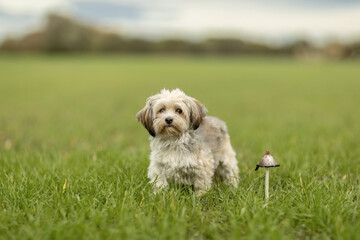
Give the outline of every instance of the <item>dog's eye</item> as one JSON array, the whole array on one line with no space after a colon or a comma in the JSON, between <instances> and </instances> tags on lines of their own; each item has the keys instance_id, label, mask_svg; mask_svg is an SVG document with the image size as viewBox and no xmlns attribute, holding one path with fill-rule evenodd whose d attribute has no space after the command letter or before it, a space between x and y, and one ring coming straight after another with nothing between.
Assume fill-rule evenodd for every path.
<instances>
[{"instance_id":1,"label":"dog's eye","mask_svg":"<svg viewBox=\"0 0 360 240\"><path fill-rule=\"evenodd\" d=\"M182 112L183 111L179 108L177 108L176 111L177 113L181 114Z\"/></svg>"},{"instance_id":2,"label":"dog's eye","mask_svg":"<svg viewBox=\"0 0 360 240\"><path fill-rule=\"evenodd\" d=\"M161 108L159 111L159 113L163 113L165 110L165 108Z\"/></svg>"}]
</instances>

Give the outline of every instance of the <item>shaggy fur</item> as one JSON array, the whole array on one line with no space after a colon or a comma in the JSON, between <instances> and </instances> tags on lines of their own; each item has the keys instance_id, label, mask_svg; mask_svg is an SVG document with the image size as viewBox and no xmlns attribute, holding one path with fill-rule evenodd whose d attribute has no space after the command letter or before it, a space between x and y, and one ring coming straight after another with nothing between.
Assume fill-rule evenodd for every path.
<instances>
[{"instance_id":1,"label":"shaggy fur","mask_svg":"<svg viewBox=\"0 0 360 240\"><path fill-rule=\"evenodd\" d=\"M235 157L235 153L231 145L226 125L224 122L214 117L206 117L207 110L199 101L186 95L181 90L177 89L171 91L164 89L160 93L148 98L145 107L137 113L137 119L141 122L151 135L150 140L150 146L152 151L150 157L150 165L148 171L148 176L151 182L155 183L155 191L168 186L170 182L185 184L194 186L197 195L201 195L210 188L215 176L222 178L226 184L231 184L237 187L238 173L237 161Z\"/></svg>"}]
</instances>

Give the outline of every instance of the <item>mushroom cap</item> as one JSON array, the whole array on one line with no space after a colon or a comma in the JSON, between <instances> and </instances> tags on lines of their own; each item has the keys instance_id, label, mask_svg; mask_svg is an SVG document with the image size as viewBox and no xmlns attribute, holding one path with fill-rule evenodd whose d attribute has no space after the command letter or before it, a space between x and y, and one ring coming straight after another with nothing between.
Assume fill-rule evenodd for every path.
<instances>
[{"instance_id":1,"label":"mushroom cap","mask_svg":"<svg viewBox=\"0 0 360 240\"><path fill-rule=\"evenodd\" d=\"M255 170L256 170L260 167L266 167L264 168L275 167L279 167L280 165L276 163L276 162L272 156L270 155L270 151L266 151L266 153L263 157L260 162L257 166Z\"/></svg>"}]
</instances>

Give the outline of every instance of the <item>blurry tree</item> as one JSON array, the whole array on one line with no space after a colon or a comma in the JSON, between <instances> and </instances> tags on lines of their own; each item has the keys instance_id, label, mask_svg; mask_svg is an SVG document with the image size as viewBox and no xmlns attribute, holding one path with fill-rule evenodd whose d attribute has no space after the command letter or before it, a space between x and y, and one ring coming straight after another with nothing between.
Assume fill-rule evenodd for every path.
<instances>
[{"instance_id":1,"label":"blurry tree","mask_svg":"<svg viewBox=\"0 0 360 240\"><path fill-rule=\"evenodd\" d=\"M91 50L93 46L96 46L96 42L98 42L101 37L101 33L99 33L95 30L77 23L70 19L58 15L50 14L48 18L46 26L43 32L44 36L44 46L45 50L50 51L80 51Z\"/></svg>"},{"instance_id":2,"label":"blurry tree","mask_svg":"<svg viewBox=\"0 0 360 240\"><path fill-rule=\"evenodd\" d=\"M95 51L115 52L119 52L127 50L126 49L126 41L121 38L120 36L114 33L108 33L101 35L101 37L96 38L94 42L93 43L92 49Z\"/></svg>"},{"instance_id":3,"label":"blurry tree","mask_svg":"<svg viewBox=\"0 0 360 240\"><path fill-rule=\"evenodd\" d=\"M360 40L357 40L359 41L353 43L346 46L345 47L345 57L354 58L360 58Z\"/></svg>"},{"instance_id":4,"label":"blurry tree","mask_svg":"<svg viewBox=\"0 0 360 240\"><path fill-rule=\"evenodd\" d=\"M188 41L173 39L167 39L169 40L164 40L157 43L159 44L156 44L157 50L161 52L173 52L178 53L191 52L192 48L192 43L188 42Z\"/></svg>"},{"instance_id":5,"label":"blurry tree","mask_svg":"<svg viewBox=\"0 0 360 240\"><path fill-rule=\"evenodd\" d=\"M324 55L328 58L338 59L343 58L346 56L346 50L341 44L337 43L331 43L326 46L323 51Z\"/></svg>"},{"instance_id":6,"label":"blurry tree","mask_svg":"<svg viewBox=\"0 0 360 240\"><path fill-rule=\"evenodd\" d=\"M1 46L1 49L4 50L11 52L12 51L18 51L19 49L19 41L17 39L11 38L9 38L4 40Z\"/></svg>"},{"instance_id":7,"label":"blurry tree","mask_svg":"<svg viewBox=\"0 0 360 240\"><path fill-rule=\"evenodd\" d=\"M129 39L131 40L127 40L126 45L125 51L127 52L140 53L147 53L151 52L155 50L154 43L151 42L146 40L140 39Z\"/></svg>"},{"instance_id":8,"label":"blurry tree","mask_svg":"<svg viewBox=\"0 0 360 240\"><path fill-rule=\"evenodd\" d=\"M312 54L314 54L313 48L312 48L311 44L310 44L305 40L297 40L297 41L293 43L290 47L291 50L296 57L304 58L311 57Z\"/></svg>"},{"instance_id":9,"label":"blurry tree","mask_svg":"<svg viewBox=\"0 0 360 240\"><path fill-rule=\"evenodd\" d=\"M263 45L256 44L243 41L244 40L234 39L210 39L205 42L206 48L208 51L219 54L266 54L269 50L269 48Z\"/></svg>"}]
</instances>

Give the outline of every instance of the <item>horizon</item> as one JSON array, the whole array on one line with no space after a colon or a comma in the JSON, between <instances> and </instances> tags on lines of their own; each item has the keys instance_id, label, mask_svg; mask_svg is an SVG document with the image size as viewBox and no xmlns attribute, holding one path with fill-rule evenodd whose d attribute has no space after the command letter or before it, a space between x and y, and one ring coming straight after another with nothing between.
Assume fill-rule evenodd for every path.
<instances>
[{"instance_id":1,"label":"horizon","mask_svg":"<svg viewBox=\"0 0 360 240\"><path fill-rule=\"evenodd\" d=\"M106 1L70 0L51 0L44 2L37 0L22 0L14 2L0 2L0 24L3 26L0 31L0 42L11 36L21 36L42 27L47 13L59 13L73 18L91 26L131 37L138 37L150 40L159 40L169 38L178 38L191 41L197 41L213 37L226 37L239 38L250 41L272 45L283 45L296 40L302 39L316 45L320 45L335 41L335 42L348 43L360 39L360 24L354 24L360 22L360 1L347 0L340 3L336 1L319 1L315 3L308 1L293 1L287 2L279 0L267 1L266 7L262 0L249 3L231 0L224 1L214 0L206 2L202 0L194 2L186 1L179 5L172 1L156 0L151 3L139 1L124 1L110 0Z\"/></svg>"}]
</instances>

